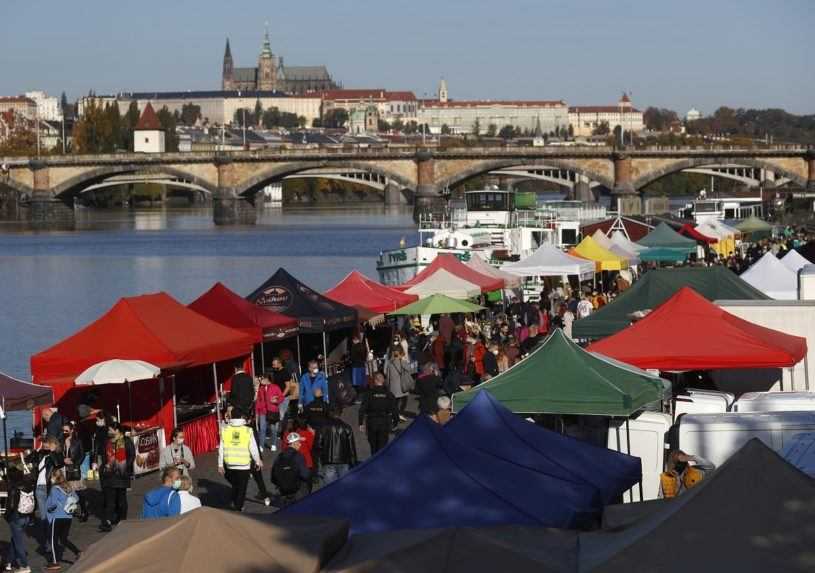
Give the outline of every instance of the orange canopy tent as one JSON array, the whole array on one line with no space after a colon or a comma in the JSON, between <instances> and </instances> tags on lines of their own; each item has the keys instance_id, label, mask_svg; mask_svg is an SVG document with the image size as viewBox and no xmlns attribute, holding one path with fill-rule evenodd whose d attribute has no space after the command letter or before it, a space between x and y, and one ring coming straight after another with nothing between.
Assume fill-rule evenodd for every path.
<instances>
[{"instance_id":1,"label":"orange canopy tent","mask_svg":"<svg viewBox=\"0 0 815 573\"><path fill-rule=\"evenodd\" d=\"M776 368L793 366L806 357L807 347L806 339L790 335L754 324L730 314L688 287L683 287L676 294L656 308L643 319L615 334L590 345L586 349L641 368L674 371L717 369Z\"/></svg>"},{"instance_id":2,"label":"orange canopy tent","mask_svg":"<svg viewBox=\"0 0 815 573\"><path fill-rule=\"evenodd\" d=\"M405 293L381 284L369 278L357 271L352 271L334 287L324 293L327 298L348 306L360 307L375 314L388 313L418 300L418 296Z\"/></svg>"},{"instance_id":3,"label":"orange canopy tent","mask_svg":"<svg viewBox=\"0 0 815 573\"><path fill-rule=\"evenodd\" d=\"M439 270L443 269L458 277L476 285L480 288L482 293L490 292L504 288L505 282L503 279L492 276L485 275L469 267L460 261L455 255L449 254L439 254L428 266L409 281L398 287L404 289L417 285L432 275Z\"/></svg>"}]
</instances>

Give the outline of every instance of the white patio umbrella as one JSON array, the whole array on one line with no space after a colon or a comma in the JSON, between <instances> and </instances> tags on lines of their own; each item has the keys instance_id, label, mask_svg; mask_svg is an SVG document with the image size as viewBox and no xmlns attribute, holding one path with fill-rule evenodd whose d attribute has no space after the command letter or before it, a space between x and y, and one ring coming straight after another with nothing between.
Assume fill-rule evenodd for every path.
<instances>
[{"instance_id":1,"label":"white patio umbrella","mask_svg":"<svg viewBox=\"0 0 815 573\"><path fill-rule=\"evenodd\" d=\"M95 364L83 371L75 380L75 384L90 386L112 384L128 384L129 412L132 421L133 414L130 382L155 378L160 374L161 369L153 364L144 361L134 360L112 359ZM120 410L117 404L118 416L121 422Z\"/></svg>"}]
</instances>

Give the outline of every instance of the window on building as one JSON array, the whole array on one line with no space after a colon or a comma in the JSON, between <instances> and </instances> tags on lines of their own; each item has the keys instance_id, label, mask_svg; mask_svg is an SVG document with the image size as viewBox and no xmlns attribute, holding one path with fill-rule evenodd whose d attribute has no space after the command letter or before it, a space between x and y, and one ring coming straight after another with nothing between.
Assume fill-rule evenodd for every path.
<instances>
[{"instance_id":1,"label":"window on building","mask_svg":"<svg viewBox=\"0 0 815 573\"><path fill-rule=\"evenodd\" d=\"M149 138L145 137L145 143L149 143Z\"/></svg>"}]
</instances>

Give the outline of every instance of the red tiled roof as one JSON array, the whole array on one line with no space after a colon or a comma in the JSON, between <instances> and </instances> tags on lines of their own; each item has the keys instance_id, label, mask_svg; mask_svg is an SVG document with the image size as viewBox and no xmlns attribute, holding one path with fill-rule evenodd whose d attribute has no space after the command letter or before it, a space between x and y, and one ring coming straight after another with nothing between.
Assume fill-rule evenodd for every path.
<instances>
[{"instance_id":1,"label":"red tiled roof","mask_svg":"<svg viewBox=\"0 0 815 573\"><path fill-rule=\"evenodd\" d=\"M35 101L25 96L0 96L0 103L26 103L32 105L36 105Z\"/></svg>"},{"instance_id":2,"label":"red tiled roof","mask_svg":"<svg viewBox=\"0 0 815 573\"><path fill-rule=\"evenodd\" d=\"M148 101L135 127L136 130L161 130L163 129L159 120L151 104Z\"/></svg>"},{"instance_id":3,"label":"red tiled roof","mask_svg":"<svg viewBox=\"0 0 815 573\"><path fill-rule=\"evenodd\" d=\"M639 109L626 107L618 105L613 106L574 106L569 108L569 113L618 113L622 110L625 112L633 112L640 113Z\"/></svg>"},{"instance_id":4,"label":"red tiled roof","mask_svg":"<svg viewBox=\"0 0 815 573\"><path fill-rule=\"evenodd\" d=\"M346 89L342 90L332 90L321 93L324 100L344 100L363 99L393 101L415 101L416 98L412 91L389 91L382 89Z\"/></svg>"},{"instance_id":5,"label":"red tiled roof","mask_svg":"<svg viewBox=\"0 0 815 573\"><path fill-rule=\"evenodd\" d=\"M446 102L441 102L437 100L422 100L422 105L426 107L447 108L464 108L487 107L499 106L508 107L558 107L567 105L561 100L462 100L453 100Z\"/></svg>"}]
</instances>

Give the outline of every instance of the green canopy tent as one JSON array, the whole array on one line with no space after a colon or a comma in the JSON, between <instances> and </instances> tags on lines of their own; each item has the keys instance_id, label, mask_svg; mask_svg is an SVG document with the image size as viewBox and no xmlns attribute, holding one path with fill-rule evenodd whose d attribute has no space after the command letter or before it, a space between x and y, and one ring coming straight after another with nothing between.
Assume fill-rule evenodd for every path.
<instances>
[{"instance_id":1,"label":"green canopy tent","mask_svg":"<svg viewBox=\"0 0 815 573\"><path fill-rule=\"evenodd\" d=\"M743 234L748 235L754 239L769 237L774 226L754 216L750 216L734 227Z\"/></svg>"},{"instance_id":2,"label":"green canopy tent","mask_svg":"<svg viewBox=\"0 0 815 573\"><path fill-rule=\"evenodd\" d=\"M631 313L655 308L685 286L689 286L708 300L768 300L767 296L744 281L725 267L715 266L711 267L693 267L673 269L660 269L649 271L612 302L585 318L573 322L573 334L575 338L598 339L614 334L632 323Z\"/></svg>"},{"instance_id":3,"label":"green canopy tent","mask_svg":"<svg viewBox=\"0 0 815 573\"><path fill-rule=\"evenodd\" d=\"M647 262L682 262L686 260L689 254L688 250L684 248L656 247L650 247L639 253L640 261Z\"/></svg>"},{"instance_id":4,"label":"green canopy tent","mask_svg":"<svg viewBox=\"0 0 815 573\"><path fill-rule=\"evenodd\" d=\"M435 294L404 306L388 314L391 315L428 315L441 314L464 313L473 313L481 311L484 307L462 300L452 298L442 294Z\"/></svg>"},{"instance_id":5,"label":"green canopy tent","mask_svg":"<svg viewBox=\"0 0 815 573\"><path fill-rule=\"evenodd\" d=\"M637 242L640 245L651 248L659 248L682 249L688 254L695 251L697 245L695 240L683 236L677 232L664 222L662 222L647 235Z\"/></svg>"},{"instance_id":6,"label":"green canopy tent","mask_svg":"<svg viewBox=\"0 0 815 573\"><path fill-rule=\"evenodd\" d=\"M584 350L566 336L561 329L555 329L536 351L512 368L474 389L453 394L453 410L458 411L475 398L478 391L487 391L507 408L516 413L531 414L543 413L627 417L646 405L663 399L663 380L645 371Z\"/></svg>"}]
</instances>

